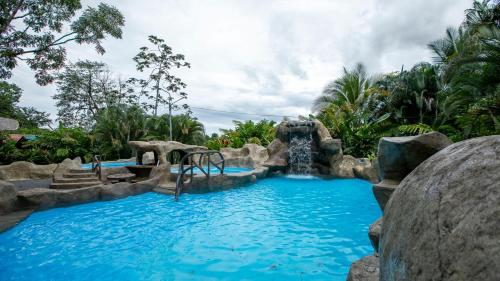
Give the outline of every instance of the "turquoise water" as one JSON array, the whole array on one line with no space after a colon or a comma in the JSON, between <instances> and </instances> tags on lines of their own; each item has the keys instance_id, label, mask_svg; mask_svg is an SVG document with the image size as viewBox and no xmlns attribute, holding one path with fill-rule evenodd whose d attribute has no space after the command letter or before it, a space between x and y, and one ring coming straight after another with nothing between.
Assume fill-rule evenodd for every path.
<instances>
[{"instance_id":1,"label":"turquoise water","mask_svg":"<svg viewBox=\"0 0 500 281\"><path fill-rule=\"evenodd\" d=\"M340 180L298 179L279 177L262 180L251 186L220 192L204 194L183 194L178 202L174 202L171 196L150 193L119 200L86 204L37 212L14 228L0 235L0 280L340 280L344 281L351 262L373 251L367 236L369 224L378 218L381 214L372 193L370 184L360 180Z\"/></svg>"},{"instance_id":2,"label":"turquoise water","mask_svg":"<svg viewBox=\"0 0 500 281\"><path fill-rule=\"evenodd\" d=\"M116 162L101 162L102 167L107 168L118 167L122 167L127 166L136 165L136 162L120 162L114 161ZM253 170L249 168L237 167L225 167L224 172L225 173L236 173L249 171ZM81 168L86 169L91 169L91 163L86 163L88 164L81 164ZM171 168L171 172L177 173L178 169L178 165L173 165ZM220 173L220 172L217 168L211 167L210 172L214 174L216 173ZM198 168L194 168L194 173L201 173L201 172Z\"/></svg>"},{"instance_id":3,"label":"turquoise water","mask_svg":"<svg viewBox=\"0 0 500 281\"><path fill-rule=\"evenodd\" d=\"M224 169L224 173L228 174L229 173L237 173L250 171L253 169L241 167L225 167ZM220 172L221 171L216 168L212 167L210 169L210 173L213 174L219 174ZM175 166L171 167L171 172L173 173L177 173L179 169L178 170L178 166ZM194 168L193 171L193 173L197 173L201 174L202 173L198 168ZM207 167L205 167L205 172L207 169Z\"/></svg>"},{"instance_id":4,"label":"turquoise water","mask_svg":"<svg viewBox=\"0 0 500 281\"><path fill-rule=\"evenodd\" d=\"M118 167L122 167L127 166L136 165L136 162L134 161L130 162L122 162L115 161L111 162L101 162L101 166L107 168ZM81 164L81 168L86 169L90 169L92 168L91 163L86 163L88 164Z\"/></svg>"}]
</instances>

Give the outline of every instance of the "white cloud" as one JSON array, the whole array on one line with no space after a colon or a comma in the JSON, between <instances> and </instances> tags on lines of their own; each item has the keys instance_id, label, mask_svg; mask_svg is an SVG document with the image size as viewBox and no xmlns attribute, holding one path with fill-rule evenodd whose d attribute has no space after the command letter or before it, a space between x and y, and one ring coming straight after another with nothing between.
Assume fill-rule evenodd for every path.
<instances>
[{"instance_id":1,"label":"white cloud","mask_svg":"<svg viewBox=\"0 0 500 281\"><path fill-rule=\"evenodd\" d=\"M105 41L106 54L102 56L96 54L92 47L86 46L68 45L68 57L71 62L80 59L100 60L108 63L113 71L123 77L137 76L132 58L141 46L147 44L147 36L153 34L165 39L176 52L183 53L192 65L191 69L179 71L178 75L188 84L188 102L191 106L262 114L293 115L308 115L312 101L328 81L337 77L344 65L351 66L360 61L365 63L371 72L382 72L398 70L403 64L408 67L415 63L430 59L431 55L425 44L442 36L447 26L459 24L463 17L463 11L472 4L470 0L419 0L411 1L389 0L369 0L339 1L316 0L272 1L257 0L225 1L205 1L187 0L153 1L115 0L106 2L120 8L126 19L123 40L110 39ZM18 67L12 80L25 90L22 100L22 105L30 105L49 112L55 117L56 109L51 97L55 92L55 86L40 87L34 83L33 74L25 67ZM213 132L222 127L231 127L233 119L262 119L258 117L193 110L195 114L206 126L208 132ZM84 6L95 6L99 1L84 1Z\"/></svg>"}]
</instances>

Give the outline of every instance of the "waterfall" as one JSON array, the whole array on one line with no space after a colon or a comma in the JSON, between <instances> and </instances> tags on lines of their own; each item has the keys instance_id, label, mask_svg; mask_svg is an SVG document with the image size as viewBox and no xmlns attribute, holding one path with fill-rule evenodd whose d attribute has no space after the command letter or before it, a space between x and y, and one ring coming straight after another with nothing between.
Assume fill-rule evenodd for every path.
<instances>
[{"instance_id":1,"label":"waterfall","mask_svg":"<svg viewBox=\"0 0 500 281\"><path fill-rule=\"evenodd\" d=\"M305 175L310 174L311 170L312 162L312 156L311 149L313 140L311 131L308 136L299 137L295 136L291 137L289 144L288 155L289 153L289 174Z\"/></svg>"}]
</instances>

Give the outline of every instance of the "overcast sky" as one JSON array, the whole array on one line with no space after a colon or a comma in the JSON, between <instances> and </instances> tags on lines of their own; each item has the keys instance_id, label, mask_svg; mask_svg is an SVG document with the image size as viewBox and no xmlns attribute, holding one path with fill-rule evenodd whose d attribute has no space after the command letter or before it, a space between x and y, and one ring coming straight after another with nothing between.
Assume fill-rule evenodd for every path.
<instances>
[{"instance_id":1,"label":"overcast sky","mask_svg":"<svg viewBox=\"0 0 500 281\"><path fill-rule=\"evenodd\" d=\"M318 96L325 84L339 76L343 66L351 67L358 62L363 62L371 73L378 73L399 70L403 64L407 68L418 62L431 60L432 54L428 51L426 44L443 36L447 26L456 26L462 21L465 9L471 6L471 0L296 0L279 1L263 0L116 0L110 1L83 1L83 6L95 6L100 2L105 2L115 6L124 14L126 22L122 40L108 39L104 43L107 52L101 56L91 46L67 45L68 61L75 62L79 59L99 60L107 63L116 75L125 78L138 76L132 58L141 46L147 45L147 35L156 35L166 40L175 52L184 54L193 67L176 73L188 84L187 92L189 96L187 103L191 106L226 111L293 116L310 114L313 99ZM21 104L49 112L54 120L57 112L52 98L56 90L55 85L42 87L35 84L32 72L24 65L16 69L12 80L24 90ZM219 128L231 128L232 120L263 119L259 116L218 113L193 109L194 114L204 124L208 133L217 132Z\"/></svg>"}]
</instances>

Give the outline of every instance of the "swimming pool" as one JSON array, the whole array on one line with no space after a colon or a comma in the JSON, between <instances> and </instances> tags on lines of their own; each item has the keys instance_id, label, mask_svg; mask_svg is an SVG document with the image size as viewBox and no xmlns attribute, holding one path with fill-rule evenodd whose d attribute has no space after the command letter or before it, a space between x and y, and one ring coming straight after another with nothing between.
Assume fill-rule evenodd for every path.
<instances>
[{"instance_id":1,"label":"swimming pool","mask_svg":"<svg viewBox=\"0 0 500 281\"><path fill-rule=\"evenodd\" d=\"M136 165L136 162L123 162L115 161L113 162L101 162L102 167L107 168L118 167L122 167ZM237 173L250 171L252 170L251 168L237 167L225 167L224 169L224 173ZM91 169L91 163L86 163L88 164L81 164L81 168L86 169ZM212 174L220 173L220 171L216 168L212 166L210 170ZM171 170L171 172L176 173L177 173L178 169L178 165L172 165ZM197 168L194 168L196 169L193 169L194 173L200 173L201 175L201 171Z\"/></svg>"},{"instance_id":2,"label":"swimming pool","mask_svg":"<svg viewBox=\"0 0 500 281\"><path fill-rule=\"evenodd\" d=\"M14 228L0 235L0 280L345 280L351 262L373 251L366 233L370 224L381 215L371 190L371 183L359 180L331 180L276 177L261 180L250 186L219 192L203 194L183 194L178 202L174 202L171 196L149 193L120 200L93 203L37 212Z\"/></svg>"},{"instance_id":3,"label":"swimming pool","mask_svg":"<svg viewBox=\"0 0 500 281\"><path fill-rule=\"evenodd\" d=\"M105 168L120 167L135 165L136 165L136 162L134 161L121 162L119 161L111 161L109 162L101 162L101 166ZM81 166L80 167L84 169L90 169L92 168L91 163L86 163L88 164L81 164Z\"/></svg>"}]
</instances>

